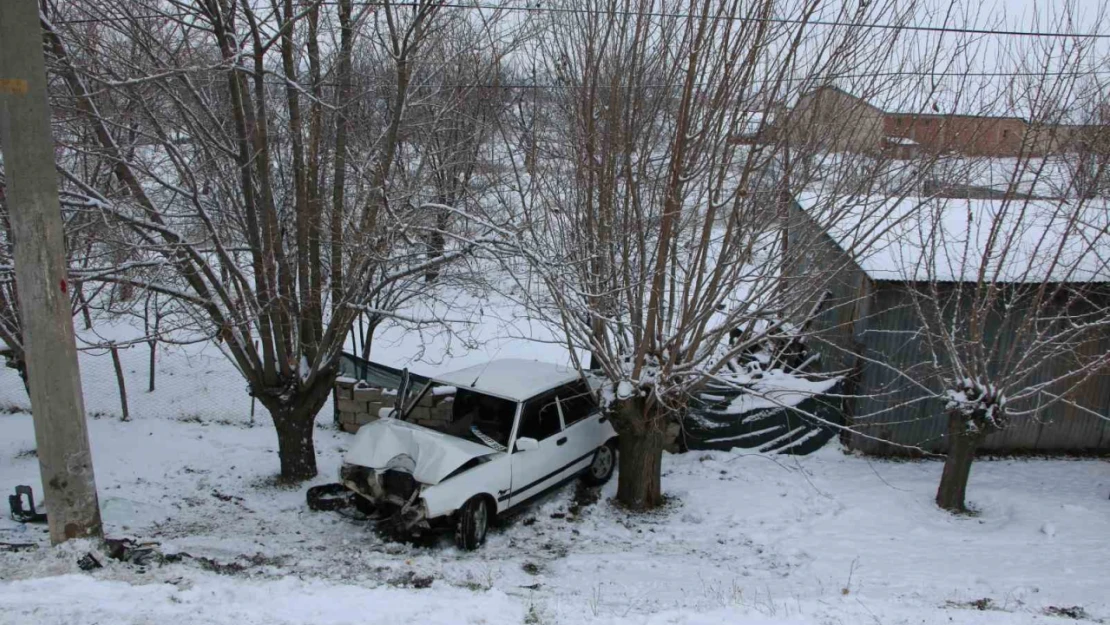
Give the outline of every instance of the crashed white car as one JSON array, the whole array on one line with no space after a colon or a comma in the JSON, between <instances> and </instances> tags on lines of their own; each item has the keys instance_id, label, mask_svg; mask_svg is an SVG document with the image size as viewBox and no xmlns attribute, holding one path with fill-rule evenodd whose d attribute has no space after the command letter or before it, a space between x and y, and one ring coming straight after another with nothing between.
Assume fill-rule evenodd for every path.
<instances>
[{"instance_id":1,"label":"crashed white car","mask_svg":"<svg viewBox=\"0 0 1110 625\"><path fill-rule=\"evenodd\" d=\"M339 473L342 484L363 499L390 528L415 534L436 529L454 529L457 546L469 551L484 543L490 522L498 515L579 476L592 485L601 485L611 477L616 463L616 432L597 406L586 381L572 368L526 360L502 359L433 378L394 418L382 418L361 427ZM430 393L440 402L441 420L428 427L414 423L414 411Z\"/></svg>"}]
</instances>

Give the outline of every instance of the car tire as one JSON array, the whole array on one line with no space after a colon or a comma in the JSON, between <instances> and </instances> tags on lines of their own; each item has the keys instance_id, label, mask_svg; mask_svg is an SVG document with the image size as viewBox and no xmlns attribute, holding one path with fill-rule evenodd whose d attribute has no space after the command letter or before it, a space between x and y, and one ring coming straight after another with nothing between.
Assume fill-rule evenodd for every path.
<instances>
[{"instance_id":1,"label":"car tire","mask_svg":"<svg viewBox=\"0 0 1110 625\"><path fill-rule=\"evenodd\" d=\"M488 499L482 496L475 496L466 502L457 515L455 535L455 541L458 548L465 551L472 551L484 544L494 512L491 508Z\"/></svg>"},{"instance_id":2,"label":"car tire","mask_svg":"<svg viewBox=\"0 0 1110 625\"><path fill-rule=\"evenodd\" d=\"M596 450L593 459L587 468L582 477L583 482L590 486L601 486L608 482L611 478L617 464L617 450L615 444L608 442Z\"/></svg>"}]
</instances>

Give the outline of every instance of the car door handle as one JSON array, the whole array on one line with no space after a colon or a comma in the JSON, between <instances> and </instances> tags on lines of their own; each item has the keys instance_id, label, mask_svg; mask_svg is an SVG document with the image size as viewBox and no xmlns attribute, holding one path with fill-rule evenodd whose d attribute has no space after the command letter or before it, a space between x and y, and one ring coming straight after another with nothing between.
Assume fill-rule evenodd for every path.
<instances>
[{"instance_id":1,"label":"car door handle","mask_svg":"<svg viewBox=\"0 0 1110 625\"><path fill-rule=\"evenodd\" d=\"M568 437L564 437L557 439L556 444L560 446L566 443L568 439L566 438Z\"/></svg>"}]
</instances>

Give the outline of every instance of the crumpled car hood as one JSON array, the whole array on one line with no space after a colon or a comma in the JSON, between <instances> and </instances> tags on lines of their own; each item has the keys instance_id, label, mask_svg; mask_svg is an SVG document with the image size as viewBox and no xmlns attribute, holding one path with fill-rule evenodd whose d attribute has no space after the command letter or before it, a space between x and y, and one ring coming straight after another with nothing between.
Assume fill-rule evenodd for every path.
<instances>
[{"instance_id":1,"label":"crumpled car hood","mask_svg":"<svg viewBox=\"0 0 1110 625\"><path fill-rule=\"evenodd\" d=\"M424 484L437 484L452 472L471 459L495 453L492 449L483 445L445 434L417 425L391 418L382 418L362 426L356 435L354 443L344 458L345 462L378 470L384 469L389 461L399 454L407 454L415 461L414 480Z\"/></svg>"}]
</instances>

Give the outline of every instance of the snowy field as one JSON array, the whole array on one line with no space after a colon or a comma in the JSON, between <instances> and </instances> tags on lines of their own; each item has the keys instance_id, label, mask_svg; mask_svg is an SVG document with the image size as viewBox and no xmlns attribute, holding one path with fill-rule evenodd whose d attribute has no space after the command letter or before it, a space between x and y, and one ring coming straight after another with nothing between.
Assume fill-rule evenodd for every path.
<instances>
[{"instance_id":1,"label":"snowy field","mask_svg":"<svg viewBox=\"0 0 1110 625\"><path fill-rule=\"evenodd\" d=\"M89 544L49 548L44 528L0 520L0 542L34 545L16 552L0 548L0 624L215 623L232 625L274 624L513 623L707 625L742 623L842 625L1068 623L1058 609L1092 622L1110 622L1110 461L982 461L973 468L969 498L980 514L954 518L931 503L942 464L881 462L847 455L832 446L804 459L720 451L665 456L663 486L671 501L660 513L630 516L613 507L614 481L591 503L568 486L503 523L477 553L459 552L447 538L429 546L385 542L361 523L340 513L308 511L303 489L276 486L276 438L261 408L252 427L242 381L215 349L196 346L161 354L158 392L145 394L145 346L124 352L134 420L119 421L110 358L90 353L82 354L91 434L97 481L108 535L158 543L163 554L183 554L178 561L137 566L108 559L104 568L85 574L76 566ZM31 417L19 412L0 415L0 491L25 483L40 491ZM560 359L561 346L507 341L424 363L407 363L429 373L497 355ZM353 438L332 428L327 407L317 423L318 483L333 481L343 452ZM401 335L375 342L375 356L399 364L413 346ZM14 372L0 371L0 399L13 407L27 403Z\"/></svg>"}]
</instances>

